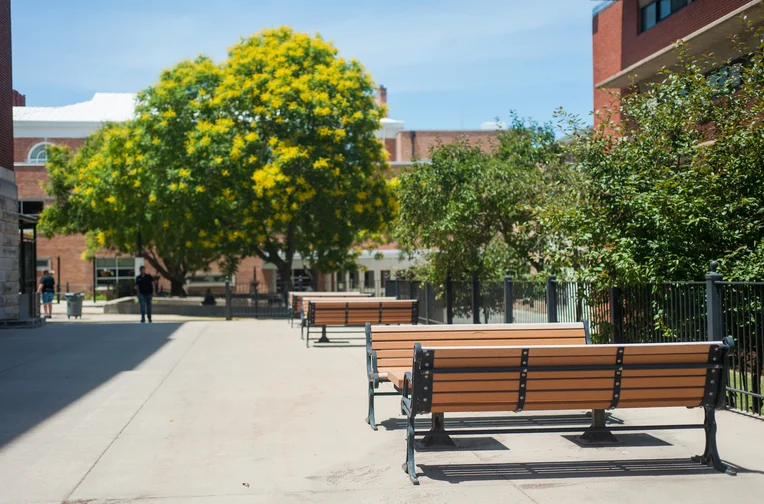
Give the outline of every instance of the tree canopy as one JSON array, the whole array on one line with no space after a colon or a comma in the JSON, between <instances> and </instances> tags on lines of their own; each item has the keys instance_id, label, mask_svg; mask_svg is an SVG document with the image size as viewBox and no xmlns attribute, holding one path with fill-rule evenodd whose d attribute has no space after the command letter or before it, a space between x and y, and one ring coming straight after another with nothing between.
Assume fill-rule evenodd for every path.
<instances>
[{"instance_id":1,"label":"tree canopy","mask_svg":"<svg viewBox=\"0 0 764 504\"><path fill-rule=\"evenodd\" d=\"M567 170L551 124L542 125L513 116L510 125L498 134L492 149L487 152L463 139L447 145L437 145L432 152L430 161L420 162L401 176L399 189L400 211L395 227L395 236L408 250L423 249L427 251L425 265L419 270L419 276L440 283L447 273L454 278L469 278L473 273L484 279L500 279L507 270L517 277L545 269L549 259L548 251L554 238L553 228L546 226L546 213L559 202L561 190L567 190Z\"/></svg>"},{"instance_id":2,"label":"tree canopy","mask_svg":"<svg viewBox=\"0 0 764 504\"><path fill-rule=\"evenodd\" d=\"M718 67L711 57L689 58L685 47L680 46L678 66L661 71L659 80L621 98L618 110L602 111L603 121L594 131L574 127L569 150L583 186L579 202L556 216L560 231L569 236L569 249L579 252L575 261L568 262L585 278L609 284L631 285L651 281L702 279L710 260L721 260L721 271L733 279L764 279L764 124L764 53L761 47L740 52L742 58ZM617 112L622 120L616 121L613 112Z\"/></svg>"},{"instance_id":3,"label":"tree canopy","mask_svg":"<svg viewBox=\"0 0 764 504\"><path fill-rule=\"evenodd\" d=\"M186 277L218 261L226 271L233 271L242 257L257 256L278 266L285 281L291 282L291 262L296 253L319 270L338 270L354 260L356 247L379 232L394 214L396 205L390 185L385 181L386 153L376 135L382 115L373 97L374 83L358 61L341 59L335 46L321 39L283 28L265 31L243 40L229 51L228 59L219 65L205 57L183 62L162 73L158 83L139 93L135 119L123 125L105 125L76 154L55 146L49 156L50 181L48 191L57 201L43 212L42 229L49 233L90 233L94 245L135 254L139 235L146 259L173 283L173 294L180 294Z\"/></svg>"}]
</instances>

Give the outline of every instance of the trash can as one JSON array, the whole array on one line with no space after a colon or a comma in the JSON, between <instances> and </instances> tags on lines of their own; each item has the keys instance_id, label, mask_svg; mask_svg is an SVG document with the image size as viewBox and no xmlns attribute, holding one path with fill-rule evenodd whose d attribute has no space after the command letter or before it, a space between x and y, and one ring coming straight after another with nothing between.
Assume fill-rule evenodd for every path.
<instances>
[{"instance_id":1,"label":"trash can","mask_svg":"<svg viewBox=\"0 0 764 504\"><path fill-rule=\"evenodd\" d=\"M75 293L66 293L65 295L67 303L67 318L76 317L81 319L82 313L82 307L84 298L84 294L80 292Z\"/></svg>"}]
</instances>

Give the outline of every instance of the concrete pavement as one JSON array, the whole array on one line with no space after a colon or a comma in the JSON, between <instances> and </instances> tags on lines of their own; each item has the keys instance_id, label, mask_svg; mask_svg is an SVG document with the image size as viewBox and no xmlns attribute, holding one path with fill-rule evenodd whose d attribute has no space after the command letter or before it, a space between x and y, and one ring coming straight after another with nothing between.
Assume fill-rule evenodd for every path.
<instances>
[{"instance_id":1,"label":"concrete pavement","mask_svg":"<svg viewBox=\"0 0 764 504\"><path fill-rule=\"evenodd\" d=\"M99 323L97 319L89 323L50 324L38 330L0 330L0 504L51 503L356 503L440 502L593 503L696 502L700 501L761 502L764 491L764 421L725 411L718 416L721 457L742 469L734 478L688 462L690 456L703 451L702 431L662 431L624 436L625 444L608 448L582 448L557 434L502 436L460 440L457 451L417 453L421 485L413 488L400 466L404 459L404 431L397 398L378 398L377 420L382 424L376 433L365 424L366 406L365 366L362 334L345 337L335 345L304 348L297 329L289 329L285 321L213 321L142 324L117 322ZM618 410L615 415L627 423L700 422L701 411L681 409ZM537 415L498 415L500 423Z\"/></svg>"}]
</instances>

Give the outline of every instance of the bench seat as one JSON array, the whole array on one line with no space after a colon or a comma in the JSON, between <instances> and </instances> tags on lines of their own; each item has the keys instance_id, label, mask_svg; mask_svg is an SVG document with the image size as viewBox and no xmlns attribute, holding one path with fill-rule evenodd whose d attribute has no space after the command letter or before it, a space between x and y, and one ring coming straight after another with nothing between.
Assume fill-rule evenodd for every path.
<instances>
[{"instance_id":1,"label":"bench seat","mask_svg":"<svg viewBox=\"0 0 764 504\"><path fill-rule=\"evenodd\" d=\"M374 397L382 395L400 395L394 392L377 392L380 382L389 382L399 391L403 382L401 370L409 371L413 356L413 348L416 343L421 343L430 347L449 346L549 345L564 345L585 346L589 341L589 328L587 322L572 323L510 324L418 325L381 326L368 324L366 330L368 393L369 400L367 422L375 430Z\"/></svg>"}]
</instances>

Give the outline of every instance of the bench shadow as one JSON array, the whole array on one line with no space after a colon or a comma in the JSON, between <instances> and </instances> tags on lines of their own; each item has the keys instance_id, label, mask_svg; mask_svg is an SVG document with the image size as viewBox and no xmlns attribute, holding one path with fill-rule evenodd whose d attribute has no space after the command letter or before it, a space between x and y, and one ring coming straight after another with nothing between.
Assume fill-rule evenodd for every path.
<instances>
[{"instance_id":1,"label":"bench shadow","mask_svg":"<svg viewBox=\"0 0 764 504\"><path fill-rule=\"evenodd\" d=\"M590 415L581 414L539 415L518 415L483 417L445 417L445 424L446 430L459 429L498 428L518 427L559 426L563 425L570 426L582 425L582 430L591 424L592 420ZM377 424L388 430L403 430L407 428L408 422L406 418L390 418ZM415 429L424 431L430 427L432 421L427 417L420 417L415 420ZM619 425L624 424L624 420L607 413L607 425Z\"/></svg>"},{"instance_id":2,"label":"bench shadow","mask_svg":"<svg viewBox=\"0 0 764 504\"><path fill-rule=\"evenodd\" d=\"M433 480L456 484L469 481L486 481L507 480L511 481L545 479L591 478L612 477L699 475L714 475L725 476L712 468L695 462L688 458L619 460L549 462L509 463L503 464L460 464L438 465L418 464L423 476ZM751 470L733 465L739 473L749 473L764 474L760 471Z\"/></svg>"}]
</instances>

